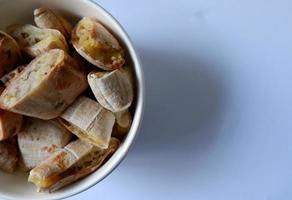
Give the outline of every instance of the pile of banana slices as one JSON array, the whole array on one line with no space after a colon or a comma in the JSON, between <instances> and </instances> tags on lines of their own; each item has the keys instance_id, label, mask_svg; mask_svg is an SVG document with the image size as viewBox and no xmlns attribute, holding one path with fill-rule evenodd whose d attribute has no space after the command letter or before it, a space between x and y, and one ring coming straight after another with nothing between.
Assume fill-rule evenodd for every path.
<instances>
[{"instance_id":1,"label":"pile of banana slices","mask_svg":"<svg viewBox=\"0 0 292 200\"><path fill-rule=\"evenodd\" d=\"M100 22L96 19L91 17L84 17L74 27L60 14L48 8L43 7L33 10L35 25L23 24L16 24L8 26L5 31L0 31L0 153L0 169L8 173L12 173L16 170L22 170L29 173L28 181L36 185L38 192L53 192L90 174L100 168L105 161L109 159L120 146L120 142L128 134L132 121L130 110L134 97L134 82L131 70L125 59L125 53L120 43L110 31Z\"/></svg>"}]
</instances>

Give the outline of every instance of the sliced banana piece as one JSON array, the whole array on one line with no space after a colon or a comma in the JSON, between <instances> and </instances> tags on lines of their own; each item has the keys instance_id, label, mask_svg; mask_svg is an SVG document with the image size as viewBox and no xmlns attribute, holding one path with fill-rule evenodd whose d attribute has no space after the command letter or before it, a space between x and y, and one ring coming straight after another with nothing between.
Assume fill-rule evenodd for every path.
<instances>
[{"instance_id":1,"label":"sliced banana piece","mask_svg":"<svg viewBox=\"0 0 292 200\"><path fill-rule=\"evenodd\" d=\"M16 134L20 129L22 125L23 118L22 115L21 115L7 111L6 110L0 109L0 141L2 141ZM5 87L2 83L0 86L0 94L4 91Z\"/></svg>"},{"instance_id":2,"label":"sliced banana piece","mask_svg":"<svg viewBox=\"0 0 292 200\"><path fill-rule=\"evenodd\" d=\"M64 173L60 174L60 180L59 180L53 185L48 188L40 188L41 193L42 192L53 192L62 188L70 184L75 182L80 179L92 173L102 166L101 165L106 161L107 157L108 158L112 155L113 155L120 145L120 141L119 140L115 138L111 138L109 146L107 149L102 150L96 147L92 149L90 153L76 163L71 167Z\"/></svg>"},{"instance_id":3,"label":"sliced banana piece","mask_svg":"<svg viewBox=\"0 0 292 200\"><path fill-rule=\"evenodd\" d=\"M128 133L132 123L132 118L131 114L128 109L127 110L116 113L115 112L116 122L113 131L113 136L118 138L122 138Z\"/></svg>"},{"instance_id":4,"label":"sliced banana piece","mask_svg":"<svg viewBox=\"0 0 292 200\"><path fill-rule=\"evenodd\" d=\"M7 26L7 30L11 35L18 43L19 44L22 51L26 54L31 57L35 57L51 49L61 49L68 52L68 46L65 38L58 30L52 29L41 29L32 25L12 25L8 27Z\"/></svg>"},{"instance_id":5,"label":"sliced banana piece","mask_svg":"<svg viewBox=\"0 0 292 200\"><path fill-rule=\"evenodd\" d=\"M26 67L26 65L22 65L20 66L19 66L13 70L1 77L0 82L1 80L3 84L4 83L6 87L10 84L12 79L18 76L22 70Z\"/></svg>"},{"instance_id":6,"label":"sliced banana piece","mask_svg":"<svg viewBox=\"0 0 292 200\"><path fill-rule=\"evenodd\" d=\"M55 29L61 32L67 39L70 38L72 27L70 23L63 17L50 9L45 7L41 7L34 10L34 20L37 26L41 28L54 29Z\"/></svg>"},{"instance_id":7,"label":"sliced banana piece","mask_svg":"<svg viewBox=\"0 0 292 200\"><path fill-rule=\"evenodd\" d=\"M62 50L54 49L42 54L33 60L18 76L13 79L13 83L8 85L1 95L0 98L0 104L1 108L17 113L46 120L58 117L88 86L85 73L67 53Z\"/></svg>"},{"instance_id":8,"label":"sliced banana piece","mask_svg":"<svg viewBox=\"0 0 292 200\"><path fill-rule=\"evenodd\" d=\"M21 128L23 119L22 115L21 115L14 113L1 109L0 110L0 141L4 140L16 134Z\"/></svg>"},{"instance_id":9,"label":"sliced banana piece","mask_svg":"<svg viewBox=\"0 0 292 200\"><path fill-rule=\"evenodd\" d=\"M0 169L6 172L8 172L10 173L14 172L17 166L18 158L17 145L16 138L14 137L1 142L0 143Z\"/></svg>"},{"instance_id":10,"label":"sliced banana piece","mask_svg":"<svg viewBox=\"0 0 292 200\"><path fill-rule=\"evenodd\" d=\"M88 17L84 17L83 19L79 21L75 27L72 32L71 38L71 42L78 53L84 57L87 61L100 68L106 70L113 70L121 67L125 63L124 56L124 52L121 46L118 41L100 22L93 18Z\"/></svg>"},{"instance_id":11,"label":"sliced banana piece","mask_svg":"<svg viewBox=\"0 0 292 200\"><path fill-rule=\"evenodd\" d=\"M133 88L129 72L123 69L119 69L111 72L92 72L87 76L90 87L99 103L104 107L109 110L113 112L120 112L125 110L130 107L133 100Z\"/></svg>"},{"instance_id":12,"label":"sliced banana piece","mask_svg":"<svg viewBox=\"0 0 292 200\"><path fill-rule=\"evenodd\" d=\"M102 149L106 149L108 147L113 127L115 121L115 117L113 113L108 110L104 109L99 103L87 97L81 96L61 115L61 121L65 127L67 127L72 133L76 135L80 138Z\"/></svg>"},{"instance_id":13,"label":"sliced banana piece","mask_svg":"<svg viewBox=\"0 0 292 200\"><path fill-rule=\"evenodd\" d=\"M13 69L21 59L21 52L20 48L15 40L9 35L4 32L0 31L0 76L1 76L6 73Z\"/></svg>"},{"instance_id":14,"label":"sliced banana piece","mask_svg":"<svg viewBox=\"0 0 292 200\"><path fill-rule=\"evenodd\" d=\"M43 188L48 188L55 184L62 179L62 173L66 172L69 168L75 164L81 159L91 152L94 146L84 141L80 140L77 140L70 143L62 149L55 152L48 158L41 163L36 167L30 171L28 181L33 183L37 186L39 190Z\"/></svg>"},{"instance_id":15,"label":"sliced banana piece","mask_svg":"<svg viewBox=\"0 0 292 200\"><path fill-rule=\"evenodd\" d=\"M52 153L68 144L71 138L72 134L56 120L42 120L34 118L26 118L24 122L24 126L18 134L18 142L19 148L24 166L28 170L33 168L49 157Z\"/></svg>"}]
</instances>

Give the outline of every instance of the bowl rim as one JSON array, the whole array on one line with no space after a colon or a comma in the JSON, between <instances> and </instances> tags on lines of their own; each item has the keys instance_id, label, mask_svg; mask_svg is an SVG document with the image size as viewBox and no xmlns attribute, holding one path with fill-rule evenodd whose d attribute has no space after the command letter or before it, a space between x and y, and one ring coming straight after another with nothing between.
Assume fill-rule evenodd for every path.
<instances>
[{"instance_id":1,"label":"bowl rim","mask_svg":"<svg viewBox=\"0 0 292 200\"><path fill-rule=\"evenodd\" d=\"M137 100L135 112L132 125L128 135L121 146L118 150L100 169L103 169L102 175L95 180L90 183L85 184L77 189L63 194L61 193L52 197L41 197L38 199L45 200L55 200L68 198L74 196L83 192L89 189L107 177L123 161L130 149L133 144L134 143L141 125L142 120L144 111L145 99L145 84L144 75L141 62L139 55L137 51L134 47L133 43L126 31L116 18L112 16L109 12L95 1L93 0L81 0L81 4L87 2L93 7L98 9L118 27L121 31L121 35L120 39L122 40L131 56L133 61L133 65L135 69L135 74L137 82ZM5 199L18 200L29 200L31 199L14 197L11 195L5 195L0 193L0 197Z\"/></svg>"}]
</instances>

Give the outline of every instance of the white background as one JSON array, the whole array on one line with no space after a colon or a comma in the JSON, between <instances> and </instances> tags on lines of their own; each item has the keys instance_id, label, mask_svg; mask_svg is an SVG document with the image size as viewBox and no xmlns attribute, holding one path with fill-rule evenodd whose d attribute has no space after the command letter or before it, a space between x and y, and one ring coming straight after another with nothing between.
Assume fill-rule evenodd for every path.
<instances>
[{"instance_id":1,"label":"white background","mask_svg":"<svg viewBox=\"0 0 292 200\"><path fill-rule=\"evenodd\" d=\"M147 200L151 199L242 200L292 200L292 122L292 11L292 2L288 0L184 0L177 1L159 0L154 1L114 0L99 0L100 4L115 16L126 29L133 40L142 58L146 80L146 106L143 124L136 143L125 160L110 176L90 190L70 199L132 199Z\"/></svg>"}]
</instances>

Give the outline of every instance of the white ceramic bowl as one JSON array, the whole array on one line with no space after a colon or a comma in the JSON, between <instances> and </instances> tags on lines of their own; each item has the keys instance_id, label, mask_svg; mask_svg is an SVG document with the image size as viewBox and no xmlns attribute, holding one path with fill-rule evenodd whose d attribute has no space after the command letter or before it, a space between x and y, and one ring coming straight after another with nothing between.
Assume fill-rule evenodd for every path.
<instances>
[{"instance_id":1,"label":"white ceramic bowl","mask_svg":"<svg viewBox=\"0 0 292 200\"><path fill-rule=\"evenodd\" d=\"M66 16L76 20L84 16L93 16L97 18L117 35L128 51L128 58L132 63L135 72L136 84L137 87L135 107L135 112L131 129L121 146L108 162L103 165L99 170L74 184L54 193L50 194L37 193L35 186L27 182L27 175L19 172L12 174L7 174L0 172L0 198L11 199L25 199L30 200L39 199L59 199L71 196L81 192L93 186L107 176L121 161L127 153L134 139L139 127L141 120L143 108L144 90L143 75L139 58L128 36L125 31L121 26L108 12L92 1L88 0L7 0L0 0L0 29L4 30L5 26L15 23L33 23L33 9L43 5L57 10L61 12Z\"/></svg>"}]
</instances>

